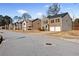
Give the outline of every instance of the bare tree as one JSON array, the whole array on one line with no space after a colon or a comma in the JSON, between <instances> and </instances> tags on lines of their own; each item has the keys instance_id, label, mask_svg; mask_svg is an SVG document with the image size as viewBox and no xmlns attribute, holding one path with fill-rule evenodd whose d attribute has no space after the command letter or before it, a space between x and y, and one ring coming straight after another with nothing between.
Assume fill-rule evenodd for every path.
<instances>
[{"instance_id":1,"label":"bare tree","mask_svg":"<svg viewBox=\"0 0 79 59\"><path fill-rule=\"evenodd\" d=\"M48 13L48 16L52 16L57 14L60 10L60 5L57 3L53 3L53 4L49 6L47 13Z\"/></svg>"},{"instance_id":2,"label":"bare tree","mask_svg":"<svg viewBox=\"0 0 79 59\"><path fill-rule=\"evenodd\" d=\"M31 15L27 14L29 13L24 13L22 16L23 19L26 20L31 18Z\"/></svg>"}]
</instances>

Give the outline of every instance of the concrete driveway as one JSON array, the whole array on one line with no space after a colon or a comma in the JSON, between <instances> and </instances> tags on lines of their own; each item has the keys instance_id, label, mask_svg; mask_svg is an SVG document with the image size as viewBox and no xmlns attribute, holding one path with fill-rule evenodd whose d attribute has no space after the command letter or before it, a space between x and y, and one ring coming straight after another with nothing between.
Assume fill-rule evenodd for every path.
<instances>
[{"instance_id":1,"label":"concrete driveway","mask_svg":"<svg viewBox=\"0 0 79 59\"><path fill-rule=\"evenodd\" d=\"M32 34L34 33L30 34L26 33L26 34L14 32L3 30L1 31L0 29L0 34L2 34L3 35L5 39L0 46L0 56L79 56L79 43L75 43L63 40L60 39L62 38L58 38L54 37L53 38L45 35L39 34ZM46 45L46 43L50 43L53 45Z\"/></svg>"}]
</instances>

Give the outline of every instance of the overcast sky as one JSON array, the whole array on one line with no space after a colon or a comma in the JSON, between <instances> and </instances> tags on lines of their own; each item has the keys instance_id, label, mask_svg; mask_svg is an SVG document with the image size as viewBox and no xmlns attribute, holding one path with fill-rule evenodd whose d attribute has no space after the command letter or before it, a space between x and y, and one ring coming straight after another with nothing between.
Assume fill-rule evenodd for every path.
<instances>
[{"instance_id":1,"label":"overcast sky","mask_svg":"<svg viewBox=\"0 0 79 59\"><path fill-rule=\"evenodd\" d=\"M30 14L32 17L33 18L41 17L41 15L47 15L47 13L48 7L52 4L48 3L15 3L17 4L13 3L14 4L10 3L3 3L5 4L1 3L3 4L0 3L0 15L8 15L12 17L13 18L15 16L21 16L24 12L25 14L25 12ZM79 4L71 3L61 3L60 6L61 10L60 8L60 13L68 12L73 19L73 15L75 18L79 18Z\"/></svg>"}]
</instances>

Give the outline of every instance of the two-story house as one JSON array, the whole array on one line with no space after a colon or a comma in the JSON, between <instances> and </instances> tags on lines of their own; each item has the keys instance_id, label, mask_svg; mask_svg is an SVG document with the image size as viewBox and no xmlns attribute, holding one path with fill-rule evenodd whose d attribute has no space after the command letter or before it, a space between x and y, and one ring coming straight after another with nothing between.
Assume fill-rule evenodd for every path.
<instances>
[{"instance_id":1,"label":"two-story house","mask_svg":"<svg viewBox=\"0 0 79 59\"><path fill-rule=\"evenodd\" d=\"M23 20L22 25L22 30L24 31L28 30L32 30L32 21L30 20Z\"/></svg>"},{"instance_id":2,"label":"two-story house","mask_svg":"<svg viewBox=\"0 0 79 59\"><path fill-rule=\"evenodd\" d=\"M72 30L72 20L68 13L64 13L55 15L49 17L49 15L47 18L43 18L45 19L45 23L46 27L45 25L46 28L44 29L51 31L67 31ZM43 21L43 23L44 23L44 22Z\"/></svg>"},{"instance_id":3,"label":"two-story house","mask_svg":"<svg viewBox=\"0 0 79 59\"><path fill-rule=\"evenodd\" d=\"M41 28L41 19L37 18L33 20L32 23L32 30L40 30Z\"/></svg>"}]
</instances>

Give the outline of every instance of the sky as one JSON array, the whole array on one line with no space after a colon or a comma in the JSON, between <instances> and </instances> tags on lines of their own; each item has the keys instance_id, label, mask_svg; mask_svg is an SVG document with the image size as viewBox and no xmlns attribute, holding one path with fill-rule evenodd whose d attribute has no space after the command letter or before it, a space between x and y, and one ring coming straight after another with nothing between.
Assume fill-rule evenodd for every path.
<instances>
[{"instance_id":1,"label":"sky","mask_svg":"<svg viewBox=\"0 0 79 59\"><path fill-rule=\"evenodd\" d=\"M40 15L47 15L47 13L48 7L53 3L0 3L0 15L4 15L3 16L7 15L13 18L15 16L20 16L24 13L29 13L32 17L32 19L39 18L42 16ZM74 18L79 18L79 4L77 3L60 3L60 12L58 13L61 13L68 12L71 17L72 19L74 15Z\"/></svg>"}]
</instances>

